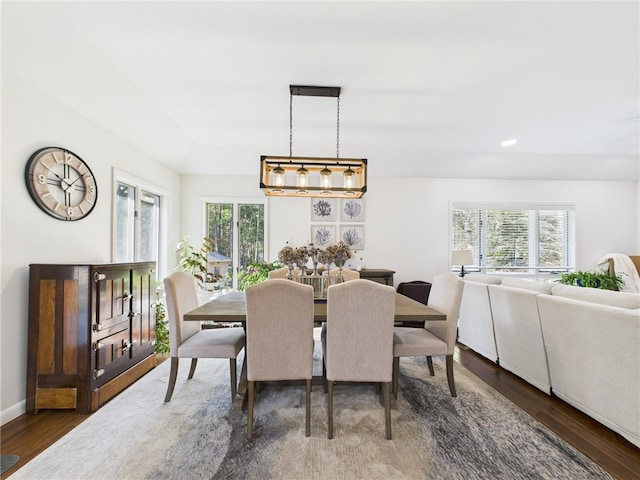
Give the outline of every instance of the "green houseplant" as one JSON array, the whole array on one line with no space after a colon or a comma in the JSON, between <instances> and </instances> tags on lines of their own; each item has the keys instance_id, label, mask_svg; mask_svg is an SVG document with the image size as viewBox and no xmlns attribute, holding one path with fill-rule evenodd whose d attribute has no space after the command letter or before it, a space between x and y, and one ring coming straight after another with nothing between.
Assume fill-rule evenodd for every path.
<instances>
[{"instance_id":1,"label":"green houseplant","mask_svg":"<svg viewBox=\"0 0 640 480\"><path fill-rule=\"evenodd\" d=\"M155 348L156 354L164 356L170 352L170 347L168 321L166 312L166 308L163 302L164 290L162 282L157 282L156 286L155 319L155 331L156 339Z\"/></svg>"},{"instance_id":2,"label":"green houseplant","mask_svg":"<svg viewBox=\"0 0 640 480\"><path fill-rule=\"evenodd\" d=\"M259 283L267 279L269 271L277 269L283 266L280 262L275 261L271 263L261 262L253 262L248 265L246 269L239 272L238 277L238 286L239 290L245 290L247 286Z\"/></svg>"},{"instance_id":3,"label":"green houseplant","mask_svg":"<svg viewBox=\"0 0 640 480\"><path fill-rule=\"evenodd\" d=\"M577 272L564 273L558 281L559 283L567 285L575 285L583 287L595 288L618 291L624 282L620 276L612 275L606 272L600 271L575 271Z\"/></svg>"},{"instance_id":4,"label":"green houseplant","mask_svg":"<svg viewBox=\"0 0 640 480\"><path fill-rule=\"evenodd\" d=\"M208 254L212 251L213 245L213 240L208 237L204 237L200 249L197 249L189 243L189 236L186 234L182 241L177 244L177 252L179 256L179 268L192 276L200 288L203 288L207 276L208 258Z\"/></svg>"}]
</instances>

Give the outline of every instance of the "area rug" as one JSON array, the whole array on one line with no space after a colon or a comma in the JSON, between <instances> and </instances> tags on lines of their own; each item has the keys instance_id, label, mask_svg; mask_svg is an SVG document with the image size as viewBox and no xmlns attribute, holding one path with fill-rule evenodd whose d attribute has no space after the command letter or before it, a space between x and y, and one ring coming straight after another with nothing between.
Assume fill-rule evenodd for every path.
<instances>
[{"instance_id":1,"label":"area rug","mask_svg":"<svg viewBox=\"0 0 640 480\"><path fill-rule=\"evenodd\" d=\"M457 399L450 396L443 362L434 358L435 377L429 376L424 358L402 358L401 363L400 394L392 413L393 441L385 440L383 405L373 387L366 385L337 385L334 392L335 438L327 440L327 398L321 385L314 386L312 394L312 430L310 439L304 436L304 386L266 386L257 398L253 441L246 441L246 412L231 411L227 360L200 360L194 378L187 381L188 361L182 362L172 400L169 404L163 401L169 373L169 362L164 362L14 474L11 479L110 479L349 479L611 479L602 469L459 365L455 364ZM314 368L320 368L318 358Z\"/></svg>"}]
</instances>

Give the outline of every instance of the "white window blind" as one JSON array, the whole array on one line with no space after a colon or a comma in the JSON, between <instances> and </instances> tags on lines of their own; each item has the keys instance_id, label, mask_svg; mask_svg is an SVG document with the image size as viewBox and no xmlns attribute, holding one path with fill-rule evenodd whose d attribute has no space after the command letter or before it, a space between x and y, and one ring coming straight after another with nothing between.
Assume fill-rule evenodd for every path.
<instances>
[{"instance_id":1,"label":"white window blind","mask_svg":"<svg viewBox=\"0 0 640 480\"><path fill-rule=\"evenodd\" d=\"M452 204L451 213L451 250L468 249L473 251L474 266L465 266L466 270L472 271L495 272L504 272L532 275L566 271L574 266L574 244L575 206L571 205L552 206L546 205L486 205Z\"/></svg>"}]
</instances>

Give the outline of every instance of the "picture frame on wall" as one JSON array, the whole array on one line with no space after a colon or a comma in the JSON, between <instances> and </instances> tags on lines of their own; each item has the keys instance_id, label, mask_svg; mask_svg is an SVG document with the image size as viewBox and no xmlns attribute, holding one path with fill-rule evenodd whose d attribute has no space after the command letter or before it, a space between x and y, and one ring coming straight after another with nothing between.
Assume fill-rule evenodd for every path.
<instances>
[{"instance_id":1,"label":"picture frame on wall","mask_svg":"<svg viewBox=\"0 0 640 480\"><path fill-rule=\"evenodd\" d=\"M340 238L337 240L341 240L349 246L351 250L360 250L364 249L365 245L365 232L364 225L358 224L340 224Z\"/></svg>"},{"instance_id":2,"label":"picture frame on wall","mask_svg":"<svg viewBox=\"0 0 640 480\"><path fill-rule=\"evenodd\" d=\"M365 222L365 198L358 198L356 199L341 199L340 212L340 218L341 222Z\"/></svg>"},{"instance_id":3,"label":"picture frame on wall","mask_svg":"<svg viewBox=\"0 0 640 480\"><path fill-rule=\"evenodd\" d=\"M319 248L326 248L327 246L335 244L337 242L336 237L336 228L334 225L318 224L312 224L310 230L310 243Z\"/></svg>"},{"instance_id":4,"label":"picture frame on wall","mask_svg":"<svg viewBox=\"0 0 640 480\"><path fill-rule=\"evenodd\" d=\"M337 199L333 198L311 198L311 222L325 222L336 221L337 217Z\"/></svg>"}]
</instances>

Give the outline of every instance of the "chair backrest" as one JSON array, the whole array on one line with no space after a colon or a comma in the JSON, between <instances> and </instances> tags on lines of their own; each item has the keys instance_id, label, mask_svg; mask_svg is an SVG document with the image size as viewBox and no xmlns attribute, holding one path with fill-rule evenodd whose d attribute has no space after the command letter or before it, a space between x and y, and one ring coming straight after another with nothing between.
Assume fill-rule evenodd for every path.
<instances>
[{"instance_id":1,"label":"chair backrest","mask_svg":"<svg viewBox=\"0 0 640 480\"><path fill-rule=\"evenodd\" d=\"M392 374L393 350L393 334L395 303L395 292L393 287L362 279L358 279L330 286L327 291L326 367L328 380L339 381L391 382Z\"/></svg>"},{"instance_id":2,"label":"chair backrest","mask_svg":"<svg viewBox=\"0 0 640 480\"><path fill-rule=\"evenodd\" d=\"M288 267L281 267L283 268L276 269L268 272L268 279L285 278L286 275L288 271Z\"/></svg>"},{"instance_id":3,"label":"chair backrest","mask_svg":"<svg viewBox=\"0 0 640 480\"><path fill-rule=\"evenodd\" d=\"M284 279L275 279L247 287L246 292L247 311L246 315L247 369L248 381L312 379L314 311L313 287Z\"/></svg>"},{"instance_id":4,"label":"chair backrest","mask_svg":"<svg viewBox=\"0 0 640 480\"><path fill-rule=\"evenodd\" d=\"M396 291L401 294L413 299L423 304L427 304L432 284L428 282L416 280L416 281L405 282L401 282L398 286Z\"/></svg>"},{"instance_id":5,"label":"chair backrest","mask_svg":"<svg viewBox=\"0 0 640 480\"><path fill-rule=\"evenodd\" d=\"M345 281L353 280L361 278L360 277L360 272L356 270L349 269L343 268L343 276ZM336 276L340 273L338 268L334 268L329 271L329 276Z\"/></svg>"},{"instance_id":6,"label":"chair backrest","mask_svg":"<svg viewBox=\"0 0 640 480\"><path fill-rule=\"evenodd\" d=\"M199 331L201 327L200 322L191 321L185 322L183 318L184 314L198 307L199 305L198 299L193 278L185 272L180 271L176 271L167 276L164 280L164 284L167 304L167 312L169 323L170 350L172 356L177 356L179 346L190 337Z\"/></svg>"},{"instance_id":7,"label":"chair backrest","mask_svg":"<svg viewBox=\"0 0 640 480\"><path fill-rule=\"evenodd\" d=\"M268 272L268 280L279 278L285 278L288 272L288 267L284 267L274 270ZM299 268L293 268L292 271L292 275L295 276L300 275L301 271Z\"/></svg>"},{"instance_id":8,"label":"chair backrest","mask_svg":"<svg viewBox=\"0 0 640 480\"><path fill-rule=\"evenodd\" d=\"M458 276L451 272L446 272L434 277L429 297L428 305L447 315L446 321L426 321L424 327L432 333L447 343L447 354L451 355L454 351L460 306L464 285L464 281Z\"/></svg>"}]
</instances>

